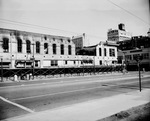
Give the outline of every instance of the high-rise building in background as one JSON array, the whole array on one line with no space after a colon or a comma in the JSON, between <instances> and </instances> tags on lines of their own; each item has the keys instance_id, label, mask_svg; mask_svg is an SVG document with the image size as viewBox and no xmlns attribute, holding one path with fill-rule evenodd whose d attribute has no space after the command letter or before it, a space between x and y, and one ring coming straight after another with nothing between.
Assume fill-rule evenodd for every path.
<instances>
[{"instance_id":1,"label":"high-rise building in background","mask_svg":"<svg viewBox=\"0 0 150 121\"><path fill-rule=\"evenodd\" d=\"M107 33L107 39L108 41L117 42L131 39L132 35L131 33L126 31L125 29L125 25L122 23L121 22L118 26L118 29L109 29Z\"/></svg>"},{"instance_id":2,"label":"high-rise building in background","mask_svg":"<svg viewBox=\"0 0 150 121\"><path fill-rule=\"evenodd\" d=\"M148 32L147 33L149 38L150 36L150 27Z\"/></svg>"},{"instance_id":3,"label":"high-rise building in background","mask_svg":"<svg viewBox=\"0 0 150 121\"><path fill-rule=\"evenodd\" d=\"M73 36L72 39L73 43L74 41L75 47L75 51L77 55L80 49L81 50L85 45L85 33L81 34L83 35L77 36Z\"/></svg>"}]
</instances>

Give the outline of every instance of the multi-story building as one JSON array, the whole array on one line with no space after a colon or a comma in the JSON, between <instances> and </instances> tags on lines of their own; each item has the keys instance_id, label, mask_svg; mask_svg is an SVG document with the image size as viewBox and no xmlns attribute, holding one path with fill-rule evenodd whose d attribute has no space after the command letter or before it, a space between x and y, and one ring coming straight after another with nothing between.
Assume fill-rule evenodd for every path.
<instances>
[{"instance_id":1,"label":"multi-story building","mask_svg":"<svg viewBox=\"0 0 150 121\"><path fill-rule=\"evenodd\" d=\"M50 35L28 32L16 30L5 29L1 28L0 31L0 56L1 60L0 62L4 69L5 68L43 68L60 67L73 66L73 67L85 65L109 65L114 64L117 60L117 47L111 44L107 43L103 43L99 44L94 47L96 50L96 54L92 55L86 54L80 54L76 55L75 48L76 50L76 44L77 46L78 52L84 48L85 49L83 46L83 41L81 38L81 42L78 43L78 42L74 44L75 41L80 41L80 38L79 40L75 40L75 36L72 41L72 39L68 37Z\"/></svg>"},{"instance_id":2,"label":"multi-story building","mask_svg":"<svg viewBox=\"0 0 150 121\"><path fill-rule=\"evenodd\" d=\"M150 27L148 32L147 33L149 38L150 36Z\"/></svg>"},{"instance_id":3,"label":"multi-story building","mask_svg":"<svg viewBox=\"0 0 150 121\"><path fill-rule=\"evenodd\" d=\"M113 29L109 29L107 33L107 39L108 41L117 42L131 39L132 35L131 33L126 31L125 29L125 25L121 23L118 25L118 29L114 29L113 31Z\"/></svg>"},{"instance_id":4,"label":"multi-story building","mask_svg":"<svg viewBox=\"0 0 150 121\"><path fill-rule=\"evenodd\" d=\"M80 49L81 50L85 45L85 34L83 32L83 35L78 36L74 36L72 37L72 41L73 41L75 45L75 51L77 56Z\"/></svg>"},{"instance_id":5,"label":"multi-story building","mask_svg":"<svg viewBox=\"0 0 150 121\"><path fill-rule=\"evenodd\" d=\"M134 38L133 36L131 40L121 41L123 42L118 42L119 45L118 50L119 50L118 53L118 62L122 64L126 64L128 67L128 69L136 70L137 68L137 63L136 58L137 56L141 56L141 60L142 58L141 62L140 60L141 68L145 68L146 70L150 70L150 36L135 36Z\"/></svg>"},{"instance_id":6,"label":"multi-story building","mask_svg":"<svg viewBox=\"0 0 150 121\"><path fill-rule=\"evenodd\" d=\"M112 43L111 43L107 41L105 42L100 42L99 44L92 46L83 47L78 53L80 55L85 55L93 57L94 63L96 65L113 65L117 63L117 46L119 45ZM90 65L91 61L90 60L85 62L88 64L89 63Z\"/></svg>"},{"instance_id":7,"label":"multi-story building","mask_svg":"<svg viewBox=\"0 0 150 121\"><path fill-rule=\"evenodd\" d=\"M0 32L0 56L3 60L2 61L3 67L12 68L20 68L32 67L33 65L33 60L34 62L34 67L41 67L41 68L60 65L58 66L69 65L74 65L75 53L75 46L74 44L69 37L67 37L48 35L35 33L20 31L16 30L2 29L1 27Z\"/></svg>"}]
</instances>

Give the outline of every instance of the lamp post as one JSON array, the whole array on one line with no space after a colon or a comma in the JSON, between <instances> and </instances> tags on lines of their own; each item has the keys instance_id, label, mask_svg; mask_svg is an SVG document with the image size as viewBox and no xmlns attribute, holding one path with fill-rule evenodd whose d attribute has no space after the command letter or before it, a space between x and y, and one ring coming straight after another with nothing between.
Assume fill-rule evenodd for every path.
<instances>
[{"instance_id":1,"label":"lamp post","mask_svg":"<svg viewBox=\"0 0 150 121\"><path fill-rule=\"evenodd\" d=\"M135 59L137 62L139 74L139 89L141 93L141 78L140 65L141 60L142 62L143 57L140 55L139 55L135 57Z\"/></svg>"},{"instance_id":2,"label":"lamp post","mask_svg":"<svg viewBox=\"0 0 150 121\"><path fill-rule=\"evenodd\" d=\"M1 82L3 82L3 60L2 56L0 56L1 58Z\"/></svg>"},{"instance_id":3,"label":"lamp post","mask_svg":"<svg viewBox=\"0 0 150 121\"><path fill-rule=\"evenodd\" d=\"M123 72L125 75L126 65L126 57L125 56L126 52L123 52L123 63L122 61L123 67Z\"/></svg>"},{"instance_id":4,"label":"lamp post","mask_svg":"<svg viewBox=\"0 0 150 121\"><path fill-rule=\"evenodd\" d=\"M34 53L34 44L32 44L33 46L33 57L29 59L33 60L32 61L32 71L33 81L34 79L34 64L35 60Z\"/></svg>"}]
</instances>

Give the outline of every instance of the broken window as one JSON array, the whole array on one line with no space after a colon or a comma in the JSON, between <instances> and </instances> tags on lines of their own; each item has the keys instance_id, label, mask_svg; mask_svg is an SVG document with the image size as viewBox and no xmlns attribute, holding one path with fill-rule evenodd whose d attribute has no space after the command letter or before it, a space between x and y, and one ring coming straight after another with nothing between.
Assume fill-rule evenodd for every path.
<instances>
[{"instance_id":1,"label":"broken window","mask_svg":"<svg viewBox=\"0 0 150 121\"><path fill-rule=\"evenodd\" d=\"M47 54L48 54L48 43L44 43L44 53Z\"/></svg>"}]
</instances>

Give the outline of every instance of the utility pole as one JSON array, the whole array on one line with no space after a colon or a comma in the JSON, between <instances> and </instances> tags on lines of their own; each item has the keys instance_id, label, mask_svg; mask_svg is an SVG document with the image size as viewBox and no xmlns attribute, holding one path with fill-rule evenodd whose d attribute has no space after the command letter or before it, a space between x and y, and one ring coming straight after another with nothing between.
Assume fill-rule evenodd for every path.
<instances>
[{"instance_id":1,"label":"utility pole","mask_svg":"<svg viewBox=\"0 0 150 121\"><path fill-rule=\"evenodd\" d=\"M141 93L141 77L140 66L140 62L138 62L138 66L139 76L139 87Z\"/></svg>"},{"instance_id":2,"label":"utility pole","mask_svg":"<svg viewBox=\"0 0 150 121\"><path fill-rule=\"evenodd\" d=\"M140 65L141 60L142 62L143 57L140 55L139 55L135 57L135 59L137 62L139 74L139 87L140 93L142 89L141 88L141 78Z\"/></svg>"},{"instance_id":3,"label":"utility pole","mask_svg":"<svg viewBox=\"0 0 150 121\"><path fill-rule=\"evenodd\" d=\"M3 82L3 58L1 58L1 82Z\"/></svg>"},{"instance_id":4,"label":"utility pole","mask_svg":"<svg viewBox=\"0 0 150 121\"><path fill-rule=\"evenodd\" d=\"M31 58L32 60L32 71L33 81L34 79L34 64L35 60L34 53L34 42L33 45L33 57Z\"/></svg>"}]
</instances>

